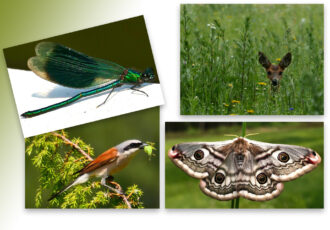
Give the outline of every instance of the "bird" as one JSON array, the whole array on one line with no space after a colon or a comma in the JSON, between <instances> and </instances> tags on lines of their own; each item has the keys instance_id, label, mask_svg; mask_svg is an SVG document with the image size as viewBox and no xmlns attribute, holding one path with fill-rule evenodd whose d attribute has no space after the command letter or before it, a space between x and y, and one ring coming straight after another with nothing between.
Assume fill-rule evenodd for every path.
<instances>
[{"instance_id":1,"label":"bird","mask_svg":"<svg viewBox=\"0 0 330 230\"><path fill-rule=\"evenodd\" d=\"M73 174L80 174L75 180L58 192L52 195L48 200L49 202L73 186L87 182L91 177L97 177L102 178L100 183L104 186L109 187L106 183L106 179L116 173L120 171L127 166L130 161L137 153L139 149L142 149L149 144L147 144L139 140L127 140L107 150L101 154L96 158L80 170Z\"/></svg>"}]
</instances>

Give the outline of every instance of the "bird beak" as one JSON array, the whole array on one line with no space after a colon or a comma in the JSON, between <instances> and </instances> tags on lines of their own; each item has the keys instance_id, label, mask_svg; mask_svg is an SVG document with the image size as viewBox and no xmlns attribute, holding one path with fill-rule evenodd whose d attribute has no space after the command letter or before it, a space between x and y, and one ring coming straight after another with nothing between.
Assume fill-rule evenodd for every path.
<instances>
[{"instance_id":1,"label":"bird beak","mask_svg":"<svg viewBox=\"0 0 330 230\"><path fill-rule=\"evenodd\" d=\"M145 143L141 143L143 144L139 147L139 149L143 149L146 145L147 146L149 145Z\"/></svg>"}]
</instances>

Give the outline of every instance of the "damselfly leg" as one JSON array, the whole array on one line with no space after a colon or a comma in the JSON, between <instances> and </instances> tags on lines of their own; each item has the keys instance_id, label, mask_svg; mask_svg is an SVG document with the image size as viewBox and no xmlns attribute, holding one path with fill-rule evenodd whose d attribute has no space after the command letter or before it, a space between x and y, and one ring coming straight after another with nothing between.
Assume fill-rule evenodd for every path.
<instances>
[{"instance_id":1,"label":"damselfly leg","mask_svg":"<svg viewBox=\"0 0 330 230\"><path fill-rule=\"evenodd\" d=\"M131 90L140 92L144 94L148 97L149 97L147 93L139 89L135 89L140 86L142 85L140 83L138 84L133 85L130 89L131 89Z\"/></svg>"}]
</instances>

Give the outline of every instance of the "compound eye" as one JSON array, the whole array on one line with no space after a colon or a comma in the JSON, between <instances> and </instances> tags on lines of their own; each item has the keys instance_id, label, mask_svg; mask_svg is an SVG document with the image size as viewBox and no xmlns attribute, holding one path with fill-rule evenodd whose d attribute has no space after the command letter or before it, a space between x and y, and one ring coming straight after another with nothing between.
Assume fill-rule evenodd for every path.
<instances>
[{"instance_id":1,"label":"compound eye","mask_svg":"<svg viewBox=\"0 0 330 230\"><path fill-rule=\"evenodd\" d=\"M194 157L196 160L200 160L204 158L204 152L203 151L199 149L200 150L198 150L194 153Z\"/></svg>"},{"instance_id":2,"label":"compound eye","mask_svg":"<svg viewBox=\"0 0 330 230\"><path fill-rule=\"evenodd\" d=\"M216 173L214 179L216 183L221 184L223 183L225 179L225 175L222 173Z\"/></svg>"},{"instance_id":3,"label":"compound eye","mask_svg":"<svg viewBox=\"0 0 330 230\"><path fill-rule=\"evenodd\" d=\"M261 174L258 174L256 178L260 185L261 184L265 184L267 181L267 176L263 173L259 173Z\"/></svg>"},{"instance_id":4,"label":"compound eye","mask_svg":"<svg viewBox=\"0 0 330 230\"><path fill-rule=\"evenodd\" d=\"M290 158L288 154L284 152L280 152L282 153L278 154L277 159L278 157L278 160L284 163L288 162Z\"/></svg>"}]
</instances>

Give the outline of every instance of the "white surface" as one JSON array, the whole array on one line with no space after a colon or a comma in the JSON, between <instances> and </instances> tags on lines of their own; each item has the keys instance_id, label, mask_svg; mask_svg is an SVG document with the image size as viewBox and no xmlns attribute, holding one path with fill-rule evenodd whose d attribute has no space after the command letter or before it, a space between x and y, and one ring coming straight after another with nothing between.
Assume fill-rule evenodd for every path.
<instances>
[{"instance_id":1,"label":"white surface","mask_svg":"<svg viewBox=\"0 0 330 230\"><path fill-rule=\"evenodd\" d=\"M114 90L105 104L97 108L97 106L104 102L110 91L108 90L79 100L71 104L55 110L30 118L24 118L20 116L20 120L24 137L28 137L56 130L74 126L102 119L116 116L156 106L163 105L163 98L160 86L159 84L144 83L140 89L148 94L148 97L142 93L130 89L131 85L124 85ZM10 79L19 115L25 112L41 108L63 101L89 89L74 89L65 87L52 83L41 78L36 75L31 71L8 69Z\"/></svg>"}]
</instances>

